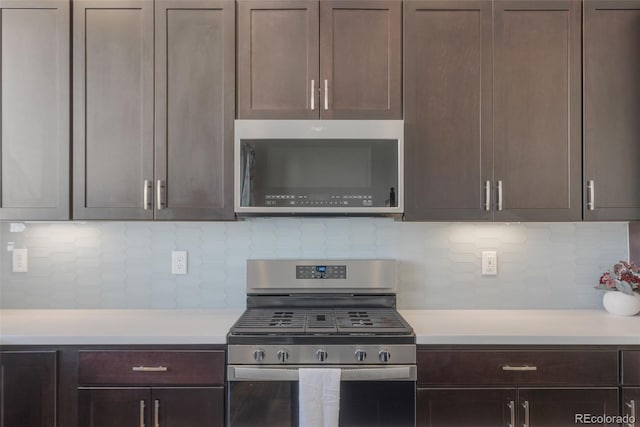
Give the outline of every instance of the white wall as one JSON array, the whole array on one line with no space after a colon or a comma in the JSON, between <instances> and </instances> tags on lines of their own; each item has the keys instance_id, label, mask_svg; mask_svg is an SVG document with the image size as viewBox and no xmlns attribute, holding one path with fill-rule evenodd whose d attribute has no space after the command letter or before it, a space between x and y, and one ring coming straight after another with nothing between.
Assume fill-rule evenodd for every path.
<instances>
[{"instance_id":1,"label":"white wall","mask_svg":"<svg viewBox=\"0 0 640 427\"><path fill-rule=\"evenodd\" d=\"M185 223L123 222L57 223L27 223L25 232L11 233L7 222L0 224L0 308L194 308L243 307L245 299L245 261L249 258L395 258L401 260L398 306L404 308L600 308L602 293L593 288L602 272L619 260L628 258L627 223L407 223L385 218L260 218L234 222ZM29 273L11 273L10 241L17 248L27 247L29 251ZM487 249L498 250L498 277L481 277L480 272L480 252ZM170 275L171 250L188 250L189 274L185 276Z\"/></svg>"}]
</instances>

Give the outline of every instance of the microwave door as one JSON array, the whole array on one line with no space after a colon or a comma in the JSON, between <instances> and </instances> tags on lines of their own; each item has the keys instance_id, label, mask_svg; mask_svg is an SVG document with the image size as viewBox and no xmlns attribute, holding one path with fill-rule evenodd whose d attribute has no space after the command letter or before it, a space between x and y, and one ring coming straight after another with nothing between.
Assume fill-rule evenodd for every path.
<instances>
[{"instance_id":1,"label":"microwave door","mask_svg":"<svg viewBox=\"0 0 640 427\"><path fill-rule=\"evenodd\" d=\"M241 183L241 206L253 206L254 204L252 188L252 181L255 176L255 148L250 144L246 143L242 145L242 158L244 161L242 165L242 170L241 174L242 178Z\"/></svg>"}]
</instances>

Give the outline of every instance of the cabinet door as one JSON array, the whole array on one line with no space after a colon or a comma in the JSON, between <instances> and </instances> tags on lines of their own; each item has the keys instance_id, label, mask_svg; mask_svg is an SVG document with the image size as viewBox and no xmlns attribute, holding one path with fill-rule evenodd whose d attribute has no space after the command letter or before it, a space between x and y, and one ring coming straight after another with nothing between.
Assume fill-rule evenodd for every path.
<instances>
[{"instance_id":1,"label":"cabinet door","mask_svg":"<svg viewBox=\"0 0 640 427\"><path fill-rule=\"evenodd\" d=\"M74 0L74 65L74 219L153 219L151 188L145 188L145 181L152 187L153 178L153 0Z\"/></svg>"},{"instance_id":2,"label":"cabinet door","mask_svg":"<svg viewBox=\"0 0 640 427\"><path fill-rule=\"evenodd\" d=\"M622 388L622 415L634 416L635 420L635 424L631 423L630 427L635 427L640 425L640 388L636 387L634 388Z\"/></svg>"},{"instance_id":3,"label":"cabinet door","mask_svg":"<svg viewBox=\"0 0 640 427\"><path fill-rule=\"evenodd\" d=\"M492 6L490 1L459 0L451 1L405 1L405 169L405 220L479 220L491 218L490 189L493 171L491 124Z\"/></svg>"},{"instance_id":4,"label":"cabinet door","mask_svg":"<svg viewBox=\"0 0 640 427\"><path fill-rule=\"evenodd\" d=\"M0 0L0 46L1 80L0 117L2 130L0 138L0 220L60 220L69 219L70 97L70 69L69 65L70 27L70 0Z\"/></svg>"},{"instance_id":5,"label":"cabinet door","mask_svg":"<svg viewBox=\"0 0 640 427\"><path fill-rule=\"evenodd\" d=\"M319 115L318 85L319 59L319 11L318 0L240 0L237 5L238 13L238 119L317 119Z\"/></svg>"},{"instance_id":6,"label":"cabinet door","mask_svg":"<svg viewBox=\"0 0 640 427\"><path fill-rule=\"evenodd\" d=\"M498 201L494 218L501 221L519 220L562 221L581 219L581 64L581 2L577 0L496 0L494 4L494 177L496 181Z\"/></svg>"},{"instance_id":7,"label":"cabinet door","mask_svg":"<svg viewBox=\"0 0 640 427\"><path fill-rule=\"evenodd\" d=\"M320 70L321 103L320 117L328 119L402 119L401 63L402 59L402 2L395 0L322 0L320 4Z\"/></svg>"},{"instance_id":8,"label":"cabinet door","mask_svg":"<svg viewBox=\"0 0 640 427\"><path fill-rule=\"evenodd\" d=\"M210 388L169 388L163 389L153 388L152 393L152 402L155 424L166 427L224 427L224 387L212 387Z\"/></svg>"},{"instance_id":9,"label":"cabinet door","mask_svg":"<svg viewBox=\"0 0 640 427\"><path fill-rule=\"evenodd\" d=\"M519 389L519 415L520 425L543 427L563 427L578 424L576 416L583 415L599 416L608 415L614 416L618 414L618 388L604 388L602 389ZM601 426L604 424L596 424Z\"/></svg>"},{"instance_id":10,"label":"cabinet door","mask_svg":"<svg viewBox=\"0 0 640 427\"><path fill-rule=\"evenodd\" d=\"M423 389L419 388L417 392L416 417L416 425L422 427L489 427L515 425L516 407L516 389Z\"/></svg>"},{"instance_id":11,"label":"cabinet door","mask_svg":"<svg viewBox=\"0 0 640 427\"><path fill-rule=\"evenodd\" d=\"M584 177L585 204L584 218L588 220L640 220L640 168L638 164L640 151L640 78L640 0L608 1L586 0L584 4ZM586 188L593 182L593 189Z\"/></svg>"},{"instance_id":12,"label":"cabinet door","mask_svg":"<svg viewBox=\"0 0 640 427\"><path fill-rule=\"evenodd\" d=\"M104 427L151 426L150 388L122 388L100 389L83 388L78 391L78 427Z\"/></svg>"},{"instance_id":13,"label":"cabinet door","mask_svg":"<svg viewBox=\"0 0 640 427\"><path fill-rule=\"evenodd\" d=\"M56 399L56 352L0 352L0 408L0 427L54 427L56 423L55 415Z\"/></svg>"},{"instance_id":14,"label":"cabinet door","mask_svg":"<svg viewBox=\"0 0 640 427\"><path fill-rule=\"evenodd\" d=\"M227 0L158 0L155 4L156 55L156 85L155 98L156 106L155 183L155 218L168 220L233 219L233 136L235 85L235 4Z\"/></svg>"}]
</instances>

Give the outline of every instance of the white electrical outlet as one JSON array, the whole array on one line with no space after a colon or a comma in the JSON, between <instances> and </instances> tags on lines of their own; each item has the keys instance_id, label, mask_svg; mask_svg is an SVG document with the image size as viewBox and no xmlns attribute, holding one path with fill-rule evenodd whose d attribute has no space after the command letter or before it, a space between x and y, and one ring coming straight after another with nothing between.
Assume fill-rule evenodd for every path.
<instances>
[{"instance_id":1,"label":"white electrical outlet","mask_svg":"<svg viewBox=\"0 0 640 427\"><path fill-rule=\"evenodd\" d=\"M482 275L497 275L497 251L482 251Z\"/></svg>"},{"instance_id":2,"label":"white electrical outlet","mask_svg":"<svg viewBox=\"0 0 640 427\"><path fill-rule=\"evenodd\" d=\"M187 264L188 260L187 251L172 251L172 259L171 270L172 274L183 275L187 274Z\"/></svg>"},{"instance_id":3,"label":"white electrical outlet","mask_svg":"<svg viewBox=\"0 0 640 427\"><path fill-rule=\"evenodd\" d=\"M28 251L25 247L24 249L13 249L12 262L12 272L28 272Z\"/></svg>"}]
</instances>

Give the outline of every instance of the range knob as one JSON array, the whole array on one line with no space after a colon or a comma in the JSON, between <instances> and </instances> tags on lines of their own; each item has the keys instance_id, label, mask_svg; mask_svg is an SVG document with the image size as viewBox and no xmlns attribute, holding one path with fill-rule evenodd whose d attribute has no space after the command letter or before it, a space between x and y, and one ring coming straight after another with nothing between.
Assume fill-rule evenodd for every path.
<instances>
[{"instance_id":1,"label":"range knob","mask_svg":"<svg viewBox=\"0 0 640 427\"><path fill-rule=\"evenodd\" d=\"M284 363L288 360L289 356L288 350L282 349L277 352L277 356L278 360L282 363Z\"/></svg>"},{"instance_id":2,"label":"range knob","mask_svg":"<svg viewBox=\"0 0 640 427\"><path fill-rule=\"evenodd\" d=\"M361 349L357 349L355 352L355 359L359 362L363 362L366 358L367 355L366 351Z\"/></svg>"},{"instance_id":3,"label":"range knob","mask_svg":"<svg viewBox=\"0 0 640 427\"><path fill-rule=\"evenodd\" d=\"M253 356L255 360L255 361L260 362L264 360L265 356L265 351L262 349L257 349L253 352Z\"/></svg>"},{"instance_id":4,"label":"range knob","mask_svg":"<svg viewBox=\"0 0 640 427\"><path fill-rule=\"evenodd\" d=\"M316 351L316 355L317 359L321 362L323 362L327 359L328 355L327 351L323 349L319 349Z\"/></svg>"},{"instance_id":5,"label":"range knob","mask_svg":"<svg viewBox=\"0 0 640 427\"><path fill-rule=\"evenodd\" d=\"M387 350L380 350L379 354L379 358L381 362L387 362L390 360L391 356L389 351Z\"/></svg>"}]
</instances>

